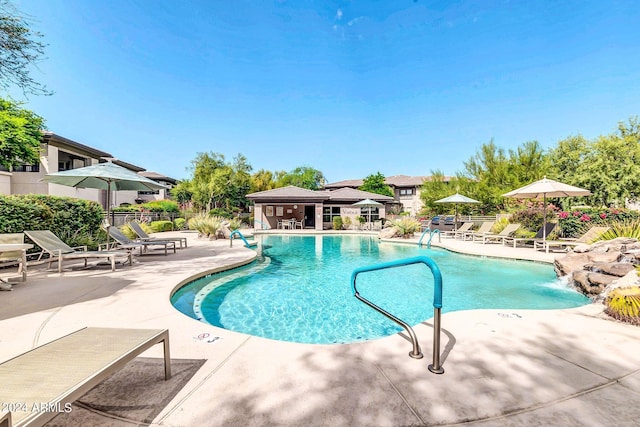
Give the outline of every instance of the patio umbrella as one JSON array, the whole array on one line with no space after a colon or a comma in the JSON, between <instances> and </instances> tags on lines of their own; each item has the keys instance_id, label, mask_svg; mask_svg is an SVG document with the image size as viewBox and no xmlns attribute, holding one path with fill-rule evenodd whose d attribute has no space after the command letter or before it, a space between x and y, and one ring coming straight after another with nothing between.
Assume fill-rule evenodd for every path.
<instances>
[{"instance_id":1,"label":"patio umbrella","mask_svg":"<svg viewBox=\"0 0 640 427\"><path fill-rule=\"evenodd\" d=\"M481 203L478 201L470 198L460 194L456 192L456 194L447 197L436 201L434 203L455 203L455 211L454 230L458 229L457 228L458 204L465 203L463 204Z\"/></svg>"},{"instance_id":2,"label":"patio umbrella","mask_svg":"<svg viewBox=\"0 0 640 427\"><path fill-rule=\"evenodd\" d=\"M365 199L360 201L353 204L353 206L357 206L361 208L365 208L364 207L368 208L368 223L372 222L371 221L371 208L376 207L382 206L383 204L373 200L369 199Z\"/></svg>"},{"instance_id":3,"label":"patio umbrella","mask_svg":"<svg viewBox=\"0 0 640 427\"><path fill-rule=\"evenodd\" d=\"M145 177L141 176L130 170L110 162L107 162L45 175L41 181L79 188L91 188L107 190L107 221L106 228L108 228L111 209L111 191L125 190L144 191L155 191L166 187Z\"/></svg>"},{"instance_id":4,"label":"patio umbrella","mask_svg":"<svg viewBox=\"0 0 640 427\"><path fill-rule=\"evenodd\" d=\"M505 197L516 198L522 198L543 199L543 241L546 240L546 201L547 197L575 197L592 195L590 191L549 179L545 176L543 179L502 195Z\"/></svg>"}]
</instances>

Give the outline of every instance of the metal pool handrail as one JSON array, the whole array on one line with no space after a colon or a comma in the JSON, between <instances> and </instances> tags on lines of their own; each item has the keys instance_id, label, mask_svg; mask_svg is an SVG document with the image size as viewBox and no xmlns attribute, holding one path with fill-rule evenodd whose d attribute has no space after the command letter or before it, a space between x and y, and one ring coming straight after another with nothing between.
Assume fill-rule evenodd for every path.
<instances>
[{"instance_id":1,"label":"metal pool handrail","mask_svg":"<svg viewBox=\"0 0 640 427\"><path fill-rule=\"evenodd\" d=\"M433 373L440 374L444 373L444 369L440 366L440 341L441 319L442 297L442 276L439 268L435 262L427 257L419 256L356 268L352 273L351 278L351 285L352 291L355 297L403 327L409 335L412 342L413 348L409 356L415 358L422 358L422 354L414 331L407 323L384 310L365 298L361 296L357 290L356 283L357 276L361 273L422 263L429 267L434 277L434 301L433 299L434 314L433 363L427 367Z\"/></svg>"},{"instance_id":2,"label":"metal pool handrail","mask_svg":"<svg viewBox=\"0 0 640 427\"><path fill-rule=\"evenodd\" d=\"M438 233L438 238L440 243L441 241L441 233L439 229L430 230L428 227L423 233L420 238L418 242L418 246L421 246L423 240L427 232L429 232L430 236L427 243L427 247L430 248L431 246L431 239L432 241L434 235Z\"/></svg>"},{"instance_id":3,"label":"metal pool handrail","mask_svg":"<svg viewBox=\"0 0 640 427\"><path fill-rule=\"evenodd\" d=\"M243 235L239 230L235 230L231 232L229 236L230 242L230 247L232 247L234 238L234 236L238 235L244 243L247 248L251 247L250 246L250 245L246 239Z\"/></svg>"}]
</instances>

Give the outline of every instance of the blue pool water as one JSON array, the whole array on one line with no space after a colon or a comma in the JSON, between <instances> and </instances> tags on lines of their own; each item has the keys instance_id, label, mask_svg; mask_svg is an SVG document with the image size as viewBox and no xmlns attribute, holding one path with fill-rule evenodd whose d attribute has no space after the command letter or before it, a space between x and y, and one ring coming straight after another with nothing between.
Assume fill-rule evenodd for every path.
<instances>
[{"instance_id":1,"label":"blue pool water","mask_svg":"<svg viewBox=\"0 0 640 427\"><path fill-rule=\"evenodd\" d=\"M172 297L173 306L187 315L226 329L278 340L308 343L347 343L386 336L399 332L401 328L356 299L351 292L350 276L354 268L413 256L428 256L436 262L443 275L443 312L473 309L551 309L575 307L589 303L588 299L559 281L550 265L461 255L438 249L378 242L377 238L366 236L280 236L257 236L259 259L248 266L196 280L178 290ZM359 274L357 283L360 294L412 326L433 317L433 277L427 265L417 265Z\"/></svg>"}]
</instances>

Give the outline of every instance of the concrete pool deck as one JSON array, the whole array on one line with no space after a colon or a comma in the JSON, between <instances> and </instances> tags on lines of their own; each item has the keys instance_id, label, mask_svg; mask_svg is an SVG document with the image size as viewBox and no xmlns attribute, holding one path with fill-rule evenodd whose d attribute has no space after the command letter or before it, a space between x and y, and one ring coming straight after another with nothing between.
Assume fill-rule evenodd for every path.
<instances>
[{"instance_id":1,"label":"concrete pool deck","mask_svg":"<svg viewBox=\"0 0 640 427\"><path fill-rule=\"evenodd\" d=\"M126 374L116 375L75 404L72 413L57 416L50 425L266 426L406 426L467 424L487 426L520 425L567 425L571 426L636 425L640 412L640 328L608 320L598 304L564 310L478 310L443 314L441 357L444 375L435 375L426 370L431 361L433 333L431 319L415 327L425 358L413 359L408 356L411 346L402 333L374 341L343 345L312 345L283 342L245 335L203 324L176 311L168 300L173 287L200 272L248 262L256 255L236 241L231 249L228 240L214 241L200 239L192 232L171 233L188 237L189 247L175 254L138 257L133 266L119 266L114 273L107 267L65 269L62 275L39 266L30 269L27 283L16 285L12 292L0 292L0 362L85 326L169 329L175 382L163 382L161 364L149 369L143 362L163 357L160 347L145 352L142 362L126 367ZM442 239L442 245L452 250L480 255L551 261L554 255L528 249ZM446 276L443 287L446 302Z\"/></svg>"}]
</instances>

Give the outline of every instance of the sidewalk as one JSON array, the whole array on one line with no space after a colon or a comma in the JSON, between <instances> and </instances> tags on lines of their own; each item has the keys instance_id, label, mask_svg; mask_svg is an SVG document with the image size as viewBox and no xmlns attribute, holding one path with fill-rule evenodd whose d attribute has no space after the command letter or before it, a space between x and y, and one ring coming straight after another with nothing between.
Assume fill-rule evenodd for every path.
<instances>
[{"instance_id":1,"label":"sidewalk","mask_svg":"<svg viewBox=\"0 0 640 427\"><path fill-rule=\"evenodd\" d=\"M162 356L161 348L155 348L77 402L72 413L56 416L51 425L135 425L139 423L166 426L400 426L473 424L485 426L560 425L567 426L636 425L640 412L640 328L605 319L600 304L555 311L513 310L477 310L443 314L442 323L442 376L430 373L433 334L431 319L415 327L425 358L410 359L411 344L400 334L378 340L345 345L310 345L276 341L237 333L206 325L177 312L168 301L171 290L197 273L250 262L256 253L235 242L199 240L195 233L174 233L189 237L189 247L174 254L143 257L131 267L118 267L115 273L106 268L66 271L62 275L39 268L30 269L28 282L0 295L0 360L7 359L60 336L86 326L152 328L169 328L175 381L165 383L153 360ZM507 256L548 261L532 250L442 239L442 247L489 256Z\"/></svg>"}]
</instances>

